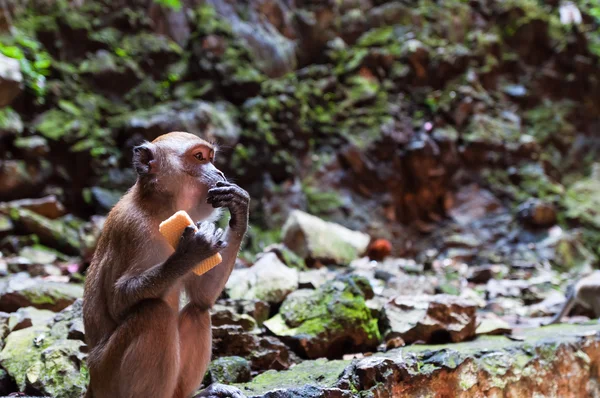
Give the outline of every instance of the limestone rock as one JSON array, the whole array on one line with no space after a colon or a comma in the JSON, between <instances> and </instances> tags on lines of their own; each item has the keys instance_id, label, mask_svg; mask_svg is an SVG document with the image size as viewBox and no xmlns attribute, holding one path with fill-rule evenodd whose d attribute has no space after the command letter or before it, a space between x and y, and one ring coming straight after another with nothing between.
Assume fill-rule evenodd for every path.
<instances>
[{"instance_id":1,"label":"limestone rock","mask_svg":"<svg viewBox=\"0 0 600 398\"><path fill-rule=\"evenodd\" d=\"M285 266L274 253L267 253L260 258L252 267L244 269L234 269L226 285L226 292L229 297L235 299L257 299L265 301L269 303L281 303L289 293L297 289L298 285L298 274L297 270Z\"/></svg>"},{"instance_id":2,"label":"limestone rock","mask_svg":"<svg viewBox=\"0 0 600 398\"><path fill-rule=\"evenodd\" d=\"M455 296L440 294L441 295L398 296L388 302L384 307L384 316L386 327L385 339L389 340L398 336L408 343L419 341L435 343L459 342L474 337L476 328L475 304L467 300Z\"/></svg>"},{"instance_id":3,"label":"limestone rock","mask_svg":"<svg viewBox=\"0 0 600 398\"><path fill-rule=\"evenodd\" d=\"M54 220L66 214L66 211L63 205L55 195L49 195L41 198L32 198L16 200L2 204L0 204L0 209L4 209L9 210L13 208L18 209L26 209L44 217Z\"/></svg>"},{"instance_id":4,"label":"limestone rock","mask_svg":"<svg viewBox=\"0 0 600 398\"><path fill-rule=\"evenodd\" d=\"M300 289L289 295L283 303L278 314L264 323L271 332L289 342L295 347L301 355L309 358L328 357L340 357L347 350L368 350L376 346L380 337L377 320L373 318L365 300L374 297L367 280L363 278L351 276L344 277L328 282L316 290Z\"/></svg>"},{"instance_id":5,"label":"limestone rock","mask_svg":"<svg viewBox=\"0 0 600 398\"><path fill-rule=\"evenodd\" d=\"M83 295L83 287L75 284L54 282L46 281L38 277L34 278L29 277L26 273L18 273L5 278L0 279L0 311L13 312L18 310L18 308L31 306L40 309L47 309L53 311L60 311L68 306Z\"/></svg>"},{"instance_id":6,"label":"limestone rock","mask_svg":"<svg viewBox=\"0 0 600 398\"><path fill-rule=\"evenodd\" d=\"M286 345L274 337L268 336L261 336L244 331L241 326L233 325L225 325L212 328L213 340L213 357L224 357L237 356L242 357L248 360L253 371L263 371L269 369L281 370L289 368L294 362L294 359Z\"/></svg>"},{"instance_id":7,"label":"limestone rock","mask_svg":"<svg viewBox=\"0 0 600 398\"><path fill-rule=\"evenodd\" d=\"M28 233L37 235L41 243L66 253L69 254L79 254L81 244L79 238L77 231L75 230L64 221L59 219L55 220L51 220L30 210L24 209L12 209L11 216L16 225L22 230Z\"/></svg>"},{"instance_id":8,"label":"limestone rock","mask_svg":"<svg viewBox=\"0 0 600 398\"><path fill-rule=\"evenodd\" d=\"M315 260L325 263L348 264L365 252L371 238L363 233L350 230L338 224L330 223L311 215L295 209L290 215L282 229L283 243L303 258Z\"/></svg>"},{"instance_id":9,"label":"limestone rock","mask_svg":"<svg viewBox=\"0 0 600 398\"><path fill-rule=\"evenodd\" d=\"M13 332L7 337L5 346L0 354L0 363L16 382L19 391L34 391L57 398L66 398L77 397L85 391L88 381L88 374L84 359L86 355L82 352L83 342L74 340L56 339L49 334L49 329L45 326L35 326Z\"/></svg>"},{"instance_id":10,"label":"limestone rock","mask_svg":"<svg viewBox=\"0 0 600 398\"><path fill-rule=\"evenodd\" d=\"M0 53L0 108L7 106L22 92L22 82L23 78L18 60L16 59L10 58Z\"/></svg>"},{"instance_id":11,"label":"limestone rock","mask_svg":"<svg viewBox=\"0 0 600 398\"><path fill-rule=\"evenodd\" d=\"M251 377L251 371L249 362L245 358L234 356L229 357L222 357L214 360L210 363L204 380L204 384L207 385L214 383L230 384L233 383L240 383L249 381Z\"/></svg>"},{"instance_id":12,"label":"limestone rock","mask_svg":"<svg viewBox=\"0 0 600 398\"><path fill-rule=\"evenodd\" d=\"M22 160L0 160L0 201L26 197L38 193L43 187L50 176L52 170L50 165L46 160L42 160L38 163L28 163Z\"/></svg>"}]
</instances>

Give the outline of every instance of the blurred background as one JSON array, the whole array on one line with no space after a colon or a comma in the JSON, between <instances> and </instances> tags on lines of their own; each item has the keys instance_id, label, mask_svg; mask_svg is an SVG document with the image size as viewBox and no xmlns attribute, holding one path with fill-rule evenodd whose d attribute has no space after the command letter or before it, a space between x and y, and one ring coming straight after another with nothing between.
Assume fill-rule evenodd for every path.
<instances>
[{"instance_id":1,"label":"blurred background","mask_svg":"<svg viewBox=\"0 0 600 398\"><path fill-rule=\"evenodd\" d=\"M171 131L188 131L215 142L221 147L215 163L228 177L251 194L250 227L236 271L212 322L217 326L237 325L247 345L271 350L268 357L222 348L218 336L214 356L242 358L243 376L233 381L246 381L268 369L283 370L310 357L342 358L352 353L374 351L381 345L420 342L454 342L473 337L480 320L494 316L492 331L504 333L517 325L538 325L559 309L567 283L598 265L600 250L600 123L600 5L599 1L483 0L321 0L0 0L0 310L7 312L5 336L43 324L82 295L82 282L107 212L136 180L131 164L132 146ZM306 347L274 321L297 327L280 308L291 291L312 289L322 301L330 281L343 276L368 313L360 322L343 318L325 327L327 338L311 329L319 343ZM408 335L399 332L385 303L399 295L441 296L440 302L469 298L473 304L471 331L457 337L442 325L440 333ZM41 360L38 355L23 366L21 355L2 351L0 362L4 369L7 390L69 397L85 388L84 355L76 349L70 360L69 381L30 380L21 373ZM259 261L269 262L260 279L271 291L251 290L258 277L249 273ZM80 346L84 330L70 311L66 329ZM332 332L349 323L371 325L339 336ZM582 307L575 307L574 315L594 317ZM274 262L286 268L269 277Z\"/></svg>"}]
</instances>

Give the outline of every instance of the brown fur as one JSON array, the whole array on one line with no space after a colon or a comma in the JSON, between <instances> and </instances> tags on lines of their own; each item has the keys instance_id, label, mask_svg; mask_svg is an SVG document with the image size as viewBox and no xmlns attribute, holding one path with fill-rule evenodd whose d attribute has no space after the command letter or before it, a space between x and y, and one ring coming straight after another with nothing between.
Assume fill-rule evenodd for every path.
<instances>
[{"instance_id":1,"label":"brown fur","mask_svg":"<svg viewBox=\"0 0 600 398\"><path fill-rule=\"evenodd\" d=\"M87 343L90 350L88 362L91 379L86 397L135 398L139 397L178 398L190 397L200 384L210 358L211 348L210 317L208 311L220 294L233 267L246 225L225 231L226 248L221 251L223 262L204 275L198 277L189 271L193 266L179 257L158 232L158 224L178 210L185 210L197 221L209 217L214 209L206 203L209 189L225 177L211 163L201 164L191 155L198 148L211 149L212 145L191 134L177 132L164 135L145 145L152 154L152 161L142 158L138 180L109 213L86 278L84 298L84 319ZM180 312L179 299L183 287L187 290L190 301Z\"/></svg>"}]
</instances>

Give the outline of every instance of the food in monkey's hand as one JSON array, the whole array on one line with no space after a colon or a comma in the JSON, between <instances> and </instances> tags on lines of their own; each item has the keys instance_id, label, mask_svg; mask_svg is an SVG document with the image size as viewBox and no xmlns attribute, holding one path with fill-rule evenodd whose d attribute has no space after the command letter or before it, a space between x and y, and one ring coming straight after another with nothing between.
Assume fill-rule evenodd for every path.
<instances>
[{"instance_id":1,"label":"food in monkey's hand","mask_svg":"<svg viewBox=\"0 0 600 398\"><path fill-rule=\"evenodd\" d=\"M172 216L160 223L159 227L159 231L165 238L173 248L176 248L183 232L187 226L192 226L196 228L193 221L185 211L178 211L172 215ZM201 262L193 271L197 275L202 275L222 262L222 258L219 252Z\"/></svg>"}]
</instances>

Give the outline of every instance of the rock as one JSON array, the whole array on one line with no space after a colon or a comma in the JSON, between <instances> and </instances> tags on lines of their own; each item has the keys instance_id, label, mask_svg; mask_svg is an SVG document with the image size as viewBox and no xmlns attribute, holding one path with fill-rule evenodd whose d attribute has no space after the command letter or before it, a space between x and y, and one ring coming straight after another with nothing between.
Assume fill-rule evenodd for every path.
<instances>
[{"instance_id":1,"label":"rock","mask_svg":"<svg viewBox=\"0 0 600 398\"><path fill-rule=\"evenodd\" d=\"M327 357L341 357L348 350L358 351L372 349L378 344L380 336L376 318L372 317L371 312L364 301L374 296L367 279L355 276L337 278L325 284L315 291L303 289L296 291L289 295L283 303L278 314L268 320L264 324L272 333L290 343L302 356L310 358Z\"/></svg>"},{"instance_id":2,"label":"rock","mask_svg":"<svg viewBox=\"0 0 600 398\"><path fill-rule=\"evenodd\" d=\"M242 392L250 398L259 397L333 397L337 396L345 398L352 395L342 395L340 390L335 388L338 381L344 370L352 362L343 360L338 360L328 361L324 359L318 359L311 361L306 361L295 366L291 369L283 372L277 372L270 370L256 377L249 383L236 385ZM328 395L323 392L328 390L333 391L338 391L338 395Z\"/></svg>"},{"instance_id":3,"label":"rock","mask_svg":"<svg viewBox=\"0 0 600 398\"><path fill-rule=\"evenodd\" d=\"M19 256L28 260L32 264L50 264L54 263L57 259L56 253L42 247L25 247L19 251Z\"/></svg>"},{"instance_id":4,"label":"rock","mask_svg":"<svg viewBox=\"0 0 600 398\"><path fill-rule=\"evenodd\" d=\"M248 398L296 397L331 397L348 398L358 396L395 397L438 396L441 390L453 395L468 397L493 396L504 393L513 396L560 396L585 397L597 395L600 391L595 381L595 371L599 365L600 341L600 327L597 323L583 326L557 325L549 327L524 329L511 339L501 336L479 336L474 341L442 346L408 346L350 361L343 360L329 361L322 359L305 361L289 370L280 372L268 371L254 378L251 382L237 385Z\"/></svg>"},{"instance_id":5,"label":"rock","mask_svg":"<svg viewBox=\"0 0 600 398\"><path fill-rule=\"evenodd\" d=\"M245 358L234 356L229 357L222 357L214 360L210 363L203 383L207 385L214 383L218 383L227 384L248 382L251 377L250 363Z\"/></svg>"},{"instance_id":6,"label":"rock","mask_svg":"<svg viewBox=\"0 0 600 398\"><path fill-rule=\"evenodd\" d=\"M235 313L228 307L217 304L213 306L210 312L211 314L211 323L213 326L232 325L237 325L241 327L246 331L250 331L254 330L257 326L257 322L250 316L245 314L239 314Z\"/></svg>"},{"instance_id":7,"label":"rock","mask_svg":"<svg viewBox=\"0 0 600 398\"><path fill-rule=\"evenodd\" d=\"M294 358L290 353L286 345L274 337L268 336L259 336L255 334L246 332L240 326L228 325L217 327L213 327L212 331L213 337L213 357L224 357L237 356L242 357L248 360L253 371L263 371L267 369L283 370L289 368L294 362Z\"/></svg>"},{"instance_id":8,"label":"rock","mask_svg":"<svg viewBox=\"0 0 600 398\"><path fill-rule=\"evenodd\" d=\"M277 304L282 302L288 294L297 289L298 285L298 274L297 270L286 267L278 258L274 253L267 253L260 258L252 267L244 269L234 269L226 285L225 290L229 298L237 299L257 299L265 301L271 304Z\"/></svg>"},{"instance_id":9,"label":"rock","mask_svg":"<svg viewBox=\"0 0 600 398\"><path fill-rule=\"evenodd\" d=\"M364 253L370 241L370 237L363 233L350 230L338 224L330 223L296 209L290 215L282 229L283 242L289 248L302 257L311 261L318 261L322 263L332 263L346 265Z\"/></svg>"},{"instance_id":10,"label":"rock","mask_svg":"<svg viewBox=\"0 0 600 398\"><path fill-rule=\"evenodd\" d=\"M493 264L489 265L485 265L470 267L468 271L467 280L472 283L479 284L484 284L493 278L495 278L508 273L509 270L507 266L500 264Z\"/></svg>"},{"instance_id":11,"label":"rock","mask_svg":"<svg viewBox=\"0 0 600 398\"><path fill-rule=\"evenodd\" d=\"M80 298L72 302L74 303L54 316L53 320L49 324L51 334L56 337L84 341L83 312L83 300Z\"/></svg>"},{"instance_id":12,"label":"rock","mask_svg":"<svg viewBox=\"0 0 600 398\"><path fill-rule=\"evenodd\" d=\"M485 313L478 315L477 319L478 325L476 331L476 335L489 335L510 334L512 330L509 323L505 321L496 315L492 313Z\"/></svg>"},{"instance_id":13,"label":"rock","mask_svg":"<svg viewBox=\"0 0 600 398\"><path fill-rule=\"evenodd\" d=\"M500 202L489 191L482 189L475 185L470 185L459 190L454 197L454 204L448 213L456 222L462 225L467 225L471 223L475 220L480 219L498 210L502 207Z\"/></svg>"},{"instance_id":14,"label":"rock","mask_svg":"<svg viewBox=\"0 0 600 398\"><path fill-rule=\"evenodd\" d=\"M107 189L100 187L91 187L90 192L95 203L97 203L102 210L107 211L111 210L124 193L118 190L113 190Z\"/></svg>"},{"instance_id":15,"label":"rock","mask_svg":"<svg viewBox=\"0 0 600 398\"><path fill-rule=\"evenodd\" d=\"M16 312L19 308L31 306L40 309L45 309L53 311L59 311L67 307L83 294L83 287L79 285L64 283L46 281L38 277L34 278L29 277L26 273L18 273L5 278L0 279L0 311L11 312Z\"/></svg>"},{"instance_id":16,"label":"rock","mask_svg":"<svg viewBox=\"0 0 600 398\"><path fill-rule=\"evenodd\" d=\"M270 309L270 305L265 301L254 299L225 299L217 301L217 304L228 307L230 310L234 310L237 314L250 316L257 322L259 326L269 317Z\"/></svg>"},{"instance_id":17,"label":"rock","mask_svg":"<svg viewBox=\"0 0 600 398\"><path fill-rule=\"evenodd\" d=\"M16 136L22 133L24 129L23 122L19 114L9 107L0 108L0 138L7 136Z\"/></svg>"},{"instance_id":18,"label":"rock","mask_svg":"<svg viewBox=\"0 0 600 398\"><path fill-rule=\"evenodd\" d=\"M17 387L14 381L10 376L5 370L0 368L0 396L7 396L12 393L18 391Z\"/></svg>"},{"instance_id":19,"label":"rock","mask_svg":"<svg viewBox=\"0 0 600 398\"><path fill-rule=\"evenodd\" d=\"M23 75L22 77L19 61L16 59L8 57L0 53L0 108L7 106L21 93L22 89Z\"/></svg>"},{"instance_id":20,"label":"rock","mask_svg":"<svg viewBox=\"0 0 600 398\"><path fill-rule=\"evenodd\" d=\"M242 5L234 2L226 2L218 0L210 0L206 3L211 4L232 30L235 36L239 37L254 57L254 64L264 73L270 77L279 77L294 70L296 66L296 42L281 31L282 27L289 29L294 25L291 23L290 8L279 1L269 1L255 4L246 4Z\"/></svg>"},{"instance_id":21,"label":"rock","mask_svg":"<svg viewBox=\"0 0 600 398\"><path fill-rule=\"evenodd\" d=\"M60 219L52 220L26 209L20 209L14 208L10 213L13 220L18 228L28 233L37 235L41 243L48 246L69 254L79 254L80 246L80 241L77 231L70 227L67 223Z\"/></svg>"},{"instance_id":22,"label":"rock","mask_svg":"<svg viewBox=\"0 0 600 398\"><path fill-rule=\"evenodd\" d=\"M55 195L49 195L41 198L29 199L22 199L0 204L0 210L5 209L9 210L12 209L27 209L37 214L52 220L56 219L66 214L66 211L63 205L57 198Z\"/></svg>"},{"instance_id":23,"label":"rock","mask_svg":"<svg viewBox=\"0 0 600 398\"><path fill-rule=\"evenodd\" d=\"M0 160L0 201L13 199L35 195L40 191L46 183L52 171L50 165L47 161L42 160L38 163L28 163L22 160Z\"/></svg>"},{"instance_id":24,"label":"rock","mask_svg":"<svg viewBox=\"0 0 600 398\"><path fill-rule=\"evenodd\" d=\"M0 353L0 363L15 381L19 391L34 391L57 398L79 397L86 389L88 382L88 373L84 359L85 355L82 351L84 343L76 340L57 339L52 336L47 326L35 326L13 332L6 339L6 345Z\"/></svg>"},{"instance_id":25,"label":"rock","mask_svg":"<svg viewBox=\"0 0 600 398\"><path fill-rule=\"evenodd\" d=\"M232 114L231 106L226 103L212 103L201 101L181 101L161 104L150 109L145 109L130 113L109 122L114 126L126 129L128 135L139 133L146 139L151 141L160 135L170 131L186 131L210 141L217 141L223 146L233 147L237 142L242 132L230 115Z\"/></svg>"},{"instance_id":26,"label":"rock","mask_svg":"<svg viewBox=\"0 0 600 398\"><path fill-rule=\"evenodd\" d=\"M54 317L55 313L47 310L42 310L32 307L23 307L25 308L20 308L15 312L11 313L8 322L9 329L12 331L18 330L33 326L45 325L50 319Z\"/></svg>"},{"instance_id":27,"label":"rock","mask_svg":"<svg viewBox=\"0 0 600 398\"><path fill-rule=\"evenodd\" d=\"M538 199L533 199L533 198L523 203L518 207L517 212L518 218L527 225L535 227L549 227L555 224L557 220L557 211L555 206L550 203L545 203Z\"/></svg>"},{"instance_id":28,"label":"rock","mask_svg":"<svg viewBox=\"0 0 600 398\"><path fill-rule=\"evenodd\" d=\"M13 231L14 225L9 217L4 215L0 214L0 237L3 237L7 235L11 232Z\"/></svg>"},{"instance_id":29,"label":"rock","mask_svg":"<svg viewBox=\"0 0 600 398\"><path fill-rule=\"evenodd\" d=\"M299 271L299 288L304 289L317 289L328 281L334 279L337 274L333 271L332 271L325 267L317 269L313 269L306 271Z\"/></svg>"},{"instance_id":30,"label":"rock","mask_svg":"<svg viewBox=\"0 0 600 398\"><path fill-rule=\"evenodd\" d=\"M430 296L425 295L417 296L398 296L388 302L384 307L385 341L398 336L408 343L419 341L434 343L460 342L472 338L475 334L476 327L475 306L472 302L455 296L442 294Z\"/></svg>"},{"instance_id":31,"label":"rock","mask_svg":"<svg viewBox=\"0 0 600 398\"><path fill-rule=\"evenodd\" d=\"M40 157L47 156L50 151L47 140L40 136L29 136L27 137L20 137L14 140L13 144L26 159L34 160Z\"/></svg>"}]
</instances>

